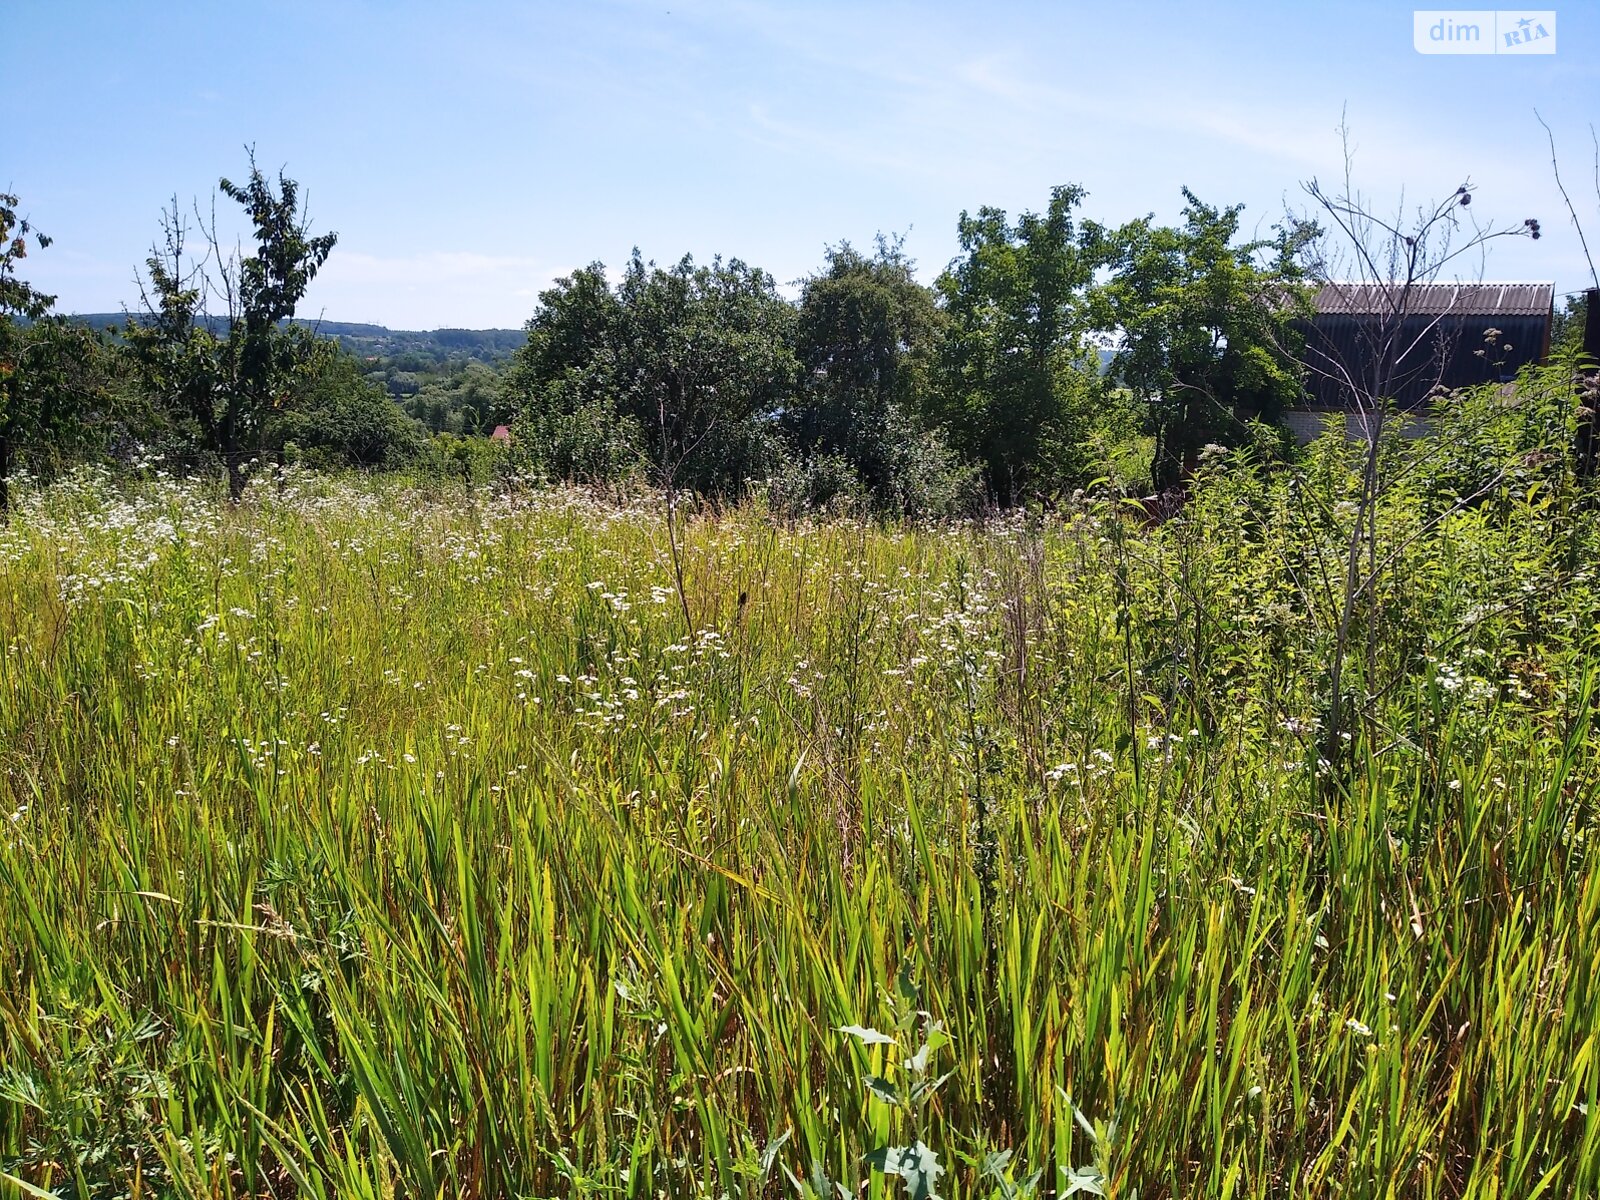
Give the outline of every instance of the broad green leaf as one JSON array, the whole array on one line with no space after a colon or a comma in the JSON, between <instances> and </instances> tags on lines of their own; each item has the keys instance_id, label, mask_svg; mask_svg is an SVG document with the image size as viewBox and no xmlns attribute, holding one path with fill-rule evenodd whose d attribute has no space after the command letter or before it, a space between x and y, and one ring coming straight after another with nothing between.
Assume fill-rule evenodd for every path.
<instances>
[{"instance_id":1,"label":"broad green leaf","mask_svg":"<svg viewBox=\"0 0 1600 1200\"><path fill-rule=\"evenodd\" d=\"M927 1068L932 1051L931 1043L924 1042L915 1054L904 1062L905 1069L922 1074Z\"/></svg>"},{"instance_id":2,"label":"broad green leaf","mask_svg":"<svg viewBox=\"0 0 1600 1200\"><path fill-rule=\"evenodd\" d=\"M905 1181L911 1200L938 1200L937 1178L946 1171L938 1162L936 1153L919 1140L911 1147L882 1147L868 1154L865 1161L884 1174L898 1175Z\"/></svg>"},{"instance_id":3,"label":"broad green leaf","mask_svg":"<svg viewBox=\"0 0 1600 1200\"><path fill-rule=\"evenodd\" d=\"M838 1026L838 1031L856 1038L865 1045L894 1044L893 1038L873 1028L855 1025Z\"/></svg>"},{"instance_id":4,"label":"broad green leaf","mask_svg":"<svg viewBox=\"0 0 1600 1200\"><path fill-rule=\"evenodd\" d=\"M875 1096L887 1103L898 1106L901 1102L901 1098L895 1086L887 1080L873 1075L867 1075L864 1080L865 1085Z\"/></svg>"},{"instance_id":5,"label":"broad green leaf","mask_svg":"<svg viewBox=\"0 0 1600 1200\"><path fill-rule=\"evenodd\" d=\"M1104 1178L1094 1166L1084 1166L1071 1171L1063 1169L1064 1185L1061 1195L1067 1197L1081 1192L1105 1197Z\"/></svg>"}]
</instances>

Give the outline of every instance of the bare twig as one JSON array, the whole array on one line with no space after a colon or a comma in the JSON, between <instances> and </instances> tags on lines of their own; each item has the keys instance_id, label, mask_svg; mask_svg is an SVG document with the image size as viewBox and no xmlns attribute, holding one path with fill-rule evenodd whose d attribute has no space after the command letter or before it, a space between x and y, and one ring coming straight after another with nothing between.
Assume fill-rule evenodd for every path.
<instances>
[{"instance_id":1,"label":"bare twig","mask_svg":"<svg viewBox=\"0 0 1600 1200\"><path fill-rule=\"evenodd\" d=\"M1588 245L1583 228L1571 199L1560 176L1557 153L1552 129L1536 108L1533 113L1546 132L1550 147L1552 171L1558 189L1568 209L1570 218L1577 233L1595 287L1600 289L1600 273L1597 273L1595 262ZM1597 156L1597 195L1600 195L1600 156Z\"/></svg>"}]
</instances>

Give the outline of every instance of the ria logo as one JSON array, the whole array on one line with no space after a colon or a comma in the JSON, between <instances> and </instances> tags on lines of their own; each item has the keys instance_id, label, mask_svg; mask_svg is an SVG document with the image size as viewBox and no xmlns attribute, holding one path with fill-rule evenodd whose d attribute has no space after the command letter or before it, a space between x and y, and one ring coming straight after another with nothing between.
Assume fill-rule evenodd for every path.
<instances>
[{"instance_id":1,"label":"ria logo","mask_svg":"<svg viewBox=\"0 0 1600 1200\"><path fill-rule=\"evenodd\" d=\"M1556 13L1552 10L1416 10L1414 14L1414 48L1424 54L1554 54L1556 50Z\"/></svg>"}]
</instances>

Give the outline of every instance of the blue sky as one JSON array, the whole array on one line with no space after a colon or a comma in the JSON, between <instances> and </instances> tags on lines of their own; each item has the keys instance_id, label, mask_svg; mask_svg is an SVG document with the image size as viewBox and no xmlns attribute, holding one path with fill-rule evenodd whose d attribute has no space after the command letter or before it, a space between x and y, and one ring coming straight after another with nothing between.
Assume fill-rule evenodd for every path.
<instances>
[{"instance_id":1,"label":"blue sky","mask_svg":"<svg viewBox=\"0 0 1600 1200\"><path fill-rule=\"evenodd\" d=\"M656 260L735 254L791 282L817 267L826 244L900 231L929 280L955 254L955 221L964 208L1042 208L1054 183L1080 182L1090 191L1085 214L1112 223L1150 212L1175 220L1185 184L1214 204L1241 202L1263 230L1301 197L1300 180L1342 174L1341 112L1354 135L1356 178L1384 203L1443 194L1467 176L1480 188L1474 212L1507 224L1538 216L1545 238L1500 243L1486 269L1491 278L1555 279L1561 292L1586 286L1587 268L1553 184L1536 106L1555 127L1569 186L1600 242L1589 123L1600 122L1600 4L1559 6L1555 56L1419 56L1412 47L1412 7L1389 3L812 3L600 0L566 3L399 3L145 4L8 0L0 19L7 79L0 183L57 243L28 260L29 276L70 311L113 311L138 299L134 281L168 198L208 197L219 175L241 176L246 142L306 188L317 229L338 231L339 243L301 313L406 328L520 326L551 279L591 260L620 264L634 245Z\"/></svg>"}]
</instances>

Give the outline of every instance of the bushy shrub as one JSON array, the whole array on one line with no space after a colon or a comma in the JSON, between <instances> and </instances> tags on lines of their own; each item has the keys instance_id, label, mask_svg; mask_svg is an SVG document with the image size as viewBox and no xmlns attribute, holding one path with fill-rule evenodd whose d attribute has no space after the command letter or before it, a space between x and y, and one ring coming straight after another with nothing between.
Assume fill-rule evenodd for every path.
<instances>
[{"instance_id":1,"label":"bushy shrub","mask_svg":"<svg viewBox=\"0 0 1600 1200\"><path fill-rule=\"evenodd\" d=\"M766 502L772 512L790 519L810 514L839 514L865 511L871 507L871 498L853 466L842 456L827 453L807 461L789 460L767 478L764 489Z\"/></svg>"},{"instance_id":2,"label":"bushy shrub","mask_svg":"<svg viewBox=\"0 0 1600 1200\"><path fill-rule=\"evenodd\" d=\"M487 484L509 477L517 468L518 462L513 448L498 440L450 434L437 434L427 441L413 465L414 471L423 478L445 481L456 480L475 485Z\"/></svg>"},{"instance_id":3,"label":"bushy shrub","mask_svg":"<svg viewBox=\"0 0 1600 1200\"><path fill-rule=\"evenodd\" d=\"M587 483L612 482L643 475L647 466L643 432L635 419L618 413L611 402L599 399L586 399L569 409L553 407L527 412L514 426L515 444L533 472L549 481Z\"/></svg>"},{"instance_id":4,"label":"bushy shrub","mask_svg":"<svg viewBox=\"0 0 1600 1200\"><path fill-rule=\"evenodd\" d=\"M981 470L976 464L966 461L936 432L928 431L912 435L897 448L887 501L897 515L914 518L937 519L974 514L981 506L984 498Z\"/></svg>"},{"instance_id":5,"label":"bushy shrub","mask_svg":"<svg viewBox=\"0 0 1600 1200\"><path fill-rule=\"evenodd\" d=\"M965 461L934 432L908 433L904 439L886 450L888 469L881 485L874 490L862 477L858 467L842 454L819 454L806 459L789 458L767 474L763 493L770 510L791 517L807 514L873 514L884 517L937 520L976 514L985 499L980 467Z\"/></svg>"},{"instance_id":6,"label":"bushy shrub","mask_svg":"<svg viewBox=\"0 0 1600 1200\"><path fill-rule=\"evenodd\" d=\"M1526 367L1512 384L1493 383L1441 395L1433 405L1431 451L1420 458L1418 488L1435 508L1461 502L1476 503L1495 493L1524 495L1540 482L1555 483L1572 465L1568 458L1576 433L1577 407L1574 401L1577 365L1576 351L1561 352L1547 368Z\"/></svg>"}]
</instances>

